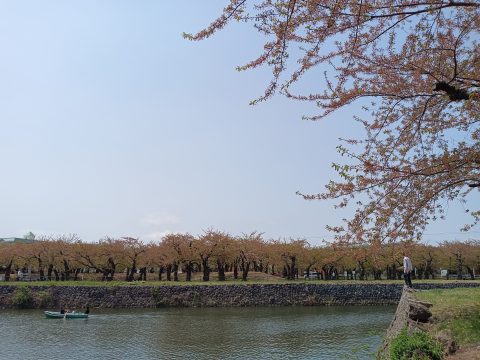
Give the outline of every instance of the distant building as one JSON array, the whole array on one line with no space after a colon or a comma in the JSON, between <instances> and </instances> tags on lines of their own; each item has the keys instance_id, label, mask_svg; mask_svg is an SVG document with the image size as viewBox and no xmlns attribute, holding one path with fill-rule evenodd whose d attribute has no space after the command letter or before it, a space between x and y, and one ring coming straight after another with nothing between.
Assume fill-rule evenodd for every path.
<instances>
[{"instance_id":1,"label":"distant building","mask_svg":"<svg viewBox=\"0 0 480 360\"><path fill-rule=\"evenodd\" d=\"M28 243L32 243L36 241L34 239L20 238L15 237L11 237L9 238L0 238L0 243L21 243L25 244Z\"/></svg>"}]
</instances>

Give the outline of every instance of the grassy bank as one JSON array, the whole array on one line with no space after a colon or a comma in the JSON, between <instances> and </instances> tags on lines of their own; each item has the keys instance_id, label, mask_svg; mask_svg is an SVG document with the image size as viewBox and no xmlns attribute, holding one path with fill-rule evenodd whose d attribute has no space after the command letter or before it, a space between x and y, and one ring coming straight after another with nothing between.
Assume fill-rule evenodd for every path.
<instances>
[{"instance_id":1,"label":"grassy bank","mask_svg":"<svg viewBox=\"0 0 480 360\"><path fill-rule=\"evenodd\" d=\"M438 289L416 292L415 295L418 299L433 303L432 312L434 322L430 325L428 330L433 334L439 333L444 330L451 332L452 337L460 347L466 347L474 345L480 345L480 288L458 288L454 289Z\"/></svg>"},{"instance_id":2,"label":"grassy bank","mask_svg":"<svg viewBox=\"0 0 480 360\"><path fill-rule=\"evenodd\" d=\"M369 284L394 284L403 285L403 280L306 280L302 278L294 280L287 280L278 275L272 275L259 272L250 272L247 281L242 281L241 278L234 279L233 273L226 273L226 281L218 281L216 272L211 274L210 281L206 282L202 280L202 273L196 273L192 274L192 281L185 281L185 274L179 274L179 281L166 281L164 276L164 281L158 281L158 274L147 274L147 281L135 281L129 282L123 281L125 274L117 274L114 280L107 282L101 281L101 275L95 274L80 274L78 281L36 281L28 282L20 281L0 282L0 286L4 285L27 286L33 285L50 286L170 286L221 285L280 284L340 284L345 285L358 284L362 285ZM480 281L464 280L460 281L454 280L437 279L433 280L418 280L414 283L433 284L480 283ZM12 280L16 280L14 276Z\"/></svg>"},{"instance_id":3,"label":"grassy bank","mask_svg":"<svg viewBox=\"0 0 480 360\"><path fill-rule=\"evenodd\" d=\"M230 285L234 284L238 285L247 284L283 284L292 282L285 279L281 277L259 272L250 272L247 282L240 280L242 278L234 279L233 273L226 273L226 281L218 281L216 274L212 274L209 282L202 281L202 273L193 273L191 281L185 281L185 274L179 274L179 281L173 281L173 274L172 281L167 281L164 275L164 280L158 281L158 275L154 274L148 274L147 281L137 281L128 282L123 280L125 276L124 274L117 274L116 278L112 281L101 281L101 276L97 274L82 274L77 281L70 280L68 281L38 281L26 282L20 281L0 282L0 285L9 285L26 286L30 285L53 286L183 286L206 285ZM293 282L304 281L303 280L293 281Z\"/></svg>"}]
</instances>

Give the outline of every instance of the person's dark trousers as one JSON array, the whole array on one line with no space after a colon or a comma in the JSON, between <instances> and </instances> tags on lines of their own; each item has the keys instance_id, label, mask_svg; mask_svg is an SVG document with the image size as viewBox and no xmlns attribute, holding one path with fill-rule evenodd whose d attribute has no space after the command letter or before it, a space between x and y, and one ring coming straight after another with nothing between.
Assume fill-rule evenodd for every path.
<instances>
[{"instance_id":1,"label":"person's dark trousers","mask_svg":"<svg viewBox=\"0 0 480 360\"><path fill-rule=\"evenodd\" d=\"M404 273L404 277L405 283L408 287L412 287L411 276L411 274L409 273Z\"/></svg>"}]
</instances>

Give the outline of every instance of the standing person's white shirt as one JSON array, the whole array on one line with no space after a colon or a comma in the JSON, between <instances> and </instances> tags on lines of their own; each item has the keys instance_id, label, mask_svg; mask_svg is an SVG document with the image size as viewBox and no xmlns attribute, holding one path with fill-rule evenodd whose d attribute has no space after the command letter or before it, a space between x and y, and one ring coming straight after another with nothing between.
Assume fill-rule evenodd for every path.
<instances>
[{"instance_id":1,"label":"standing person's white shirt","mask_svg":"<svg viewBox=\"0 0 480 360\"><path fill-rule=\"evenodd\" d=\"M404 273L411 273L412 269L413 271L412 263L409 257L408 256L404 256L403 261Z\"/></svg>"},{"instance_id":2,"label":"standing person's white shirt","mask_svg":"<svg viewBox=\"0 0 480 360\"><path fill-rule=\"evenodd\" d=\"M413 269L412 263L409 257L405 254L404 257L403 262L404 272L404 276L405 284L408 288L412 288L411 275L411 273Z\"/></svg>"}]
</instances>

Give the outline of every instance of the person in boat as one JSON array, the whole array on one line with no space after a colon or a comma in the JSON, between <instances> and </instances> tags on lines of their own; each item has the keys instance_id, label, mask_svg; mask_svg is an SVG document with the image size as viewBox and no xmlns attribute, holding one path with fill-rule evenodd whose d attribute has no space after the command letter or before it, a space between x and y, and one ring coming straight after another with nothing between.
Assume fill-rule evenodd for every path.
<instances>
[{"instance_id":1,"label":"person in boat","mask_svg":"<svg viewBox=\"0 0 480 360\"><path fill-rule=\"evenodd\" d=\"M85 314L89 314L90 310L88 304L86 307Z\"/></svg>"},{"instance_id":2,"label":"person in boat","mask_svg":"<svg viewBox=\"0 0 480 360\"><path fill-rule=\"evenodd\" d=\"M65 314L65 309L62 307L60 311L60 314Z\"/></svg>"}]
</instances>

